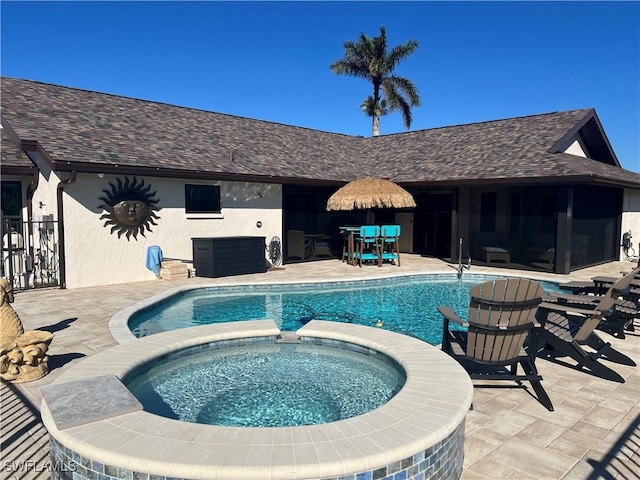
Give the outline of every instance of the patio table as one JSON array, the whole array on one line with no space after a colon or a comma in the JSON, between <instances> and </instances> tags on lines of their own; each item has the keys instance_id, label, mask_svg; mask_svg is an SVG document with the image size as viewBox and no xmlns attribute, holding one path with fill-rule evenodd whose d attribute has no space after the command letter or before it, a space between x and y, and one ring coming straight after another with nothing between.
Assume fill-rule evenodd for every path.
<instances>
[{"instance_id":1,"label":"patio table","mask_svg":"<svg viewBox=\"0 0 640 480\"><path fill-rule=\"evenodd\" d=\"M601 276L593 276L592 280L594 284L596 294L604 294L610 285L616 282L621 277ZM640 280L633 279L630 284L632 289L640 288Z\"/></svg>"},{"instance_id":2,"label":"patio table","mask_svg":"<svg viewBox=\"0 0 640 480\"><path fill-rule=\"evenodd\" d=\"M360 233L360 226L340 226L339 231L346 237L345 240L347 244L347 257L346 262L350 265L355 266L354 253L355 246L354 233ZM341 261L345 262L344 251L342 256Z\"/></svg>"}]
</instances>

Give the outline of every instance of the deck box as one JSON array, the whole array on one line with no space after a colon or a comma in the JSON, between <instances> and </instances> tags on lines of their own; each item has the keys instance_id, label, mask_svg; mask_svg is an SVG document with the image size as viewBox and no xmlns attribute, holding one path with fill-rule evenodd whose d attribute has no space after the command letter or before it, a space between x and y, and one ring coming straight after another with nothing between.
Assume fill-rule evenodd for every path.
<instances>
[{"instance_id":1,"label":"deck box","mask_svg":"<svg viewBox=\"0 0 640 480\"><path fill-rule=\"evenodd\" d=\"M267 269L267 264L265 256L265 237L235 236L237 237L224 237L192 238L193 254L193 263L197 277L218 277L254 273L264 273Z\"/></svg>"}]
</instances>

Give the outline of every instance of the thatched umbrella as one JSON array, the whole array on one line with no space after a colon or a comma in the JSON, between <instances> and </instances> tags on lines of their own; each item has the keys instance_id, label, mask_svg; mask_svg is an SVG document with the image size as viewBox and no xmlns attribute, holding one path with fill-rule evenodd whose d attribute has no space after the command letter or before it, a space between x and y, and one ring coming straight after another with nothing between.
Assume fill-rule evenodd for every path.
<instances>
[{"instance_id":1,"label":"thatched umbrella","mask_svg":"<svg viewBox=\"0 0 640 480\"><path fill-rule=\"evenodd\" d=\"M417 206L411 194L395 183L389 180L385 179L366 177L348 183L335 192L328 200L326 207L327 211L338 210L350 210L380 208L412 208Z\"/></svg>"}]
</instances>

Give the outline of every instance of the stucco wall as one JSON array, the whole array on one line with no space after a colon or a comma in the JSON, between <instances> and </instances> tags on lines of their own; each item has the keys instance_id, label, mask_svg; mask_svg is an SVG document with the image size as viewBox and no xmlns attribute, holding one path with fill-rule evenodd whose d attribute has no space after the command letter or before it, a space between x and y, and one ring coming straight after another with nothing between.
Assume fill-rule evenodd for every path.
<instances>
[{"instance_id":1,"label":"stucco wall","mask_svg":"<svg viewBox=\"0 0 640 480\"><path fill-rule=\"evenodd\" d=\"M58 220L57 203L57 186L61 180L58 176L54 174L44 162L40 162L39 166L40 171L38 187L34 194L32 203L33 207L32 212L34 221L42 221L44 216L49 215L53 215L54 220Z\"/></svg>"},{"instance_id":2,"label":"stucco wall","mask_svg":"<svg viewBox=\"0 0 640 480\"><path fill-rule=\"evenodd\" d=\"M112 191L109 182L117 186L116 177L107 175L103 178L89 174L79 174L76 182L65 188L64 202L66 257L66 282L67 288L155 279L154 275L145 265L147 246L156 245L161 246L165 258L192 259L192 237L235 236L265 236L267 244L273 235L282 237L282 193L280 185L233 182L204 182L146 177L137 177L137 182L151 187L149 192L158 202L156 225L150 225L151 230L127 239L124 233L118 238L118 229L111 233L112 224L105 226L106 219L99 219L105 210L98 208L103 202L98 198L105 195L102 190ZM201 218L190 218L185 214L184 183L197 184L216 184L221 186L221 215L212 215ZM260 229L256 224L259 220L263 224Z\"/></svg>"},{"instance_id":3,"label":"stucco wall","mask_svg":"<svg viewBox=\"0 0 640 480\"><path fill-rule=\"evenodd\" d=\"M632 234L632 244L637 256L640 254L640 190L634 190L628 189L624 191L623 204L623 209L621 225L621 232L623 233L630 230ZM620 256L621 260L626 258L621 248L620 251ZM619 243L622 243L621 238Z\"/></svg>"},{"instance_id":4,"label":"stucco wall","mask_svg":"<svg viewBox=\"0 0 640 480\"><path fill-rule=\"evenodd\" d=\"M586 149L580 139L575 139L564 151L564 153L570 154L586 158L589 156L585 153Z\"/></svg>"}]
</instances>

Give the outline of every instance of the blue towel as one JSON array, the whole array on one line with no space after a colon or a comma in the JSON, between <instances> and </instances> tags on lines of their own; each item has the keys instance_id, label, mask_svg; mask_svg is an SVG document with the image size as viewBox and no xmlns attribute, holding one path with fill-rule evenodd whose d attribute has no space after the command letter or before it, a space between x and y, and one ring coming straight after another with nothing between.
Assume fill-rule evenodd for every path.
<instances>
[{"instance_id":1,"label":"blue towel","mask_svg":"<svg viewBox=\"0 0 640 480\"><path fill-rule=\"evenodd\" d=\"M146 263L146 267L154 273L158 278L160 275L160 267L163 257L162 249L158 246L150 246L147 250Z\"/></svg>"}]
</instances>

